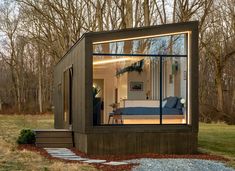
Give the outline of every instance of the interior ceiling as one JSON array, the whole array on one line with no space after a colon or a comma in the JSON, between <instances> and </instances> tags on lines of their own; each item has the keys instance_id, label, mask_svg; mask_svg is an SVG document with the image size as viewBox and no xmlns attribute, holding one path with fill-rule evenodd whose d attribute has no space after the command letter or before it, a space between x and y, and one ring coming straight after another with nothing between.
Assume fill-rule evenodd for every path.
<instances>
[{"instance_id":1,"label":"interior ceiling","mask_svg":"<svg viewBox=\"0 0 235 171\"><path fill-rule=\"evenodd\" d=\"M127 64L136 62L144 58L142 57L129 57L121 56L123 57L117 56L119 57L113 56L93 56L93 63L94 67L97 67L99 65L113 65L119 63L125 63Z\"/></svg>"}]
</instances>

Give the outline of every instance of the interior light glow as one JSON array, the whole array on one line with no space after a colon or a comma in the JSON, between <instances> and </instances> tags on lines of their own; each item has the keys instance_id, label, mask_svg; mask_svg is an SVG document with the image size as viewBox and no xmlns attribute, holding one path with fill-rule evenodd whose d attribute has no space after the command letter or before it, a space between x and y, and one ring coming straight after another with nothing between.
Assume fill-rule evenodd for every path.
<instances>
[{"instance_id":1,"label":"interior light glow","mask_svg":"<svg viewBox=\"0 0 235 171\"><path fill-rule=\"evenodd\" d=\"M191 95L191 78L190 80L191 72L190 64L191 62L191 45L190 47L191 43L191 33L193 32L189 32L188 35L188 59L187 57L188 61L188 69L187 67L188 73L188 79L187 77L188 81L188 97L187 104L188 102L187 107L188 123L190 126L191 124L191 97L190 99Z\"/></svg>"},{"instance_id":2,"label":"interior light glow","mask_svg":"<svg viewBox=\"0 0 235 171\"><path fill-rule=\"evenodd\" d=\"M128 38L118 39L103 41L93 42L93 45L100 44L108 43L117 42L132 40L143 39L148 38L152 38L159 37L168 36L182 34L188 34L192 31L184 31L182 32L175 32L163 34L151 35L147 36L143 36Z\"/></svg>"},{"instance_id":3,"label":"interior light glow","mask_svg":"<svg viewBox=\"0 0 235 171\"><path fill-rule=\"evenodd\" d=\"M131 60L131 58L120 58L116 59L104 60L99 61L95 61L94 60L93 65L101 65L111 63L120 62L124 61Z\"/></svg>"}]
</instances>

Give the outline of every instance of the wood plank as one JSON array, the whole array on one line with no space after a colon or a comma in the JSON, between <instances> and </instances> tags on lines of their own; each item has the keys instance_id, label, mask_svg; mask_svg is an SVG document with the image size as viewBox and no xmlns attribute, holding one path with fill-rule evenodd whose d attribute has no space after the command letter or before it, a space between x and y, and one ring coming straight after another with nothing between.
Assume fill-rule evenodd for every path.
<instances>
[{"instance_id":1,"label":"wood plank","mask_svg":"<svg viewBox=\"0 0 235 171\"><path fill-rule=\"evenodd\" d=\"M69 138L61 137L54 138L50 137L42 137L40 138L36 138L36 143L73 143L72 140L72 139L70 136Z\"/></svg>"},{"instance_id":2,"label":"wood plank","mask_svg":"<svg viewBox=\"0 0 235 171\"><path fill-rule=\"evenodd\" d=\"M73 144L69 143L68 144L64 143L39 143L37 144L36 145L36 146L41 147L56 148L69 148L73 147Z\"/></svg>"},{"instance_id":3,"label":"wood plank","mask_svg":"<svg viewBox=\"0 0 235 171\"><path fill-rule=\"evenodd\" d=\"M85 148L88 154L98 154L102 155L107 154L116 154L114 155L123 154L132 154L149 153L172 154L186 154L195 152L197 150L196 139L197 134L187 133L117 133L115 134L108 133L104 134L87 134L87 145Z\"/></svg>"},{"instance_id":4,"label":"wood plank","mask_svg":"<svg viewBox=\"0 0 235 171\"><path fill-rule=\"evenodd\" d=\"M70 132L36 132L36 137L72 137L72 133Z\"/></svg>"}]
</instances>

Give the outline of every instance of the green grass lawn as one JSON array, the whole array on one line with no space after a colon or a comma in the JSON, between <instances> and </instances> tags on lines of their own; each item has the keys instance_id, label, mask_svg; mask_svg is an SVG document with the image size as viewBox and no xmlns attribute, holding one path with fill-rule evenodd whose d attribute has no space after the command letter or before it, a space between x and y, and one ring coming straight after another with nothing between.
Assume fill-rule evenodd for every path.
<instances>
[{"instance_id":1,"label":"green grass lawn","mask_svg":"<svg viewBox=\"0 0 235 171\"><path fill-rule=\"evenodd\" d=\"M230 163L235 169L235 125L228 125L223 123L209 124L204 123L200 123L199 130L199 149L200 151L218 155L223 156L230 159Z\"/></svg>"},{"instance_id":2,"label":"green grass lawn","mask_svg":"<svg viewBox=\"0 0 235 171\"><path fill-rule=\"evenodd\" d=\"M66 170L74 171L75 170L96 170L95 168L89 165L83 164L70 164L54 160L50 161L45 158L37 153L25 150L21 151L17 149L16 140L19 134L21 129L26 128L53 128L53 115L0 115L0 171L21 170L27 171L28 170L44 171L49 170L61 171ZM218 155L223 156L230 159L231 161L229 164L235 168L235 125L232 126L221 123L214 124L210 124L200 123L199 140L199 146L200 151Z\"/></svg>"},{"instance_id":3,"label":"green grass lawn","mask_svg":"<svg viewBox=\"0 0 235 171\"><path fill-rule=\"evenodd\" d=\"M0 171L14 171L18 170L27 171L82 171L98 170L92 166L85 164L70 163L66 163L55 160L48 160L44 157L37 153L26 150L18 150L17 147L16 140L19 134L21 129L26 128L32 128L30 129L39 128L53 128L53 115L0 115Z\"/></svg>"}]
</instances>

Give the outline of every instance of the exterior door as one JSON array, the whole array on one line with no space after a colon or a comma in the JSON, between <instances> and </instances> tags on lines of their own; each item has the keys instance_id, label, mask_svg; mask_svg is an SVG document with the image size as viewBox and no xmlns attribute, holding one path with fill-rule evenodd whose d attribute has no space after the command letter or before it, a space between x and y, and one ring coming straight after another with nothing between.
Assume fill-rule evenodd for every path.
<instances>
[{"instance_id":1,"label":"exterior door","mask_svg":"<svg viewBox=\"0 0 235 171\"><path fill-rule=\"evenodd\" d=\"M68 68L64 73L64 77L63 100L63 116L64 128L67 129L71 129L72 123L72 68Z\"/></svg>"}]
</instances>

